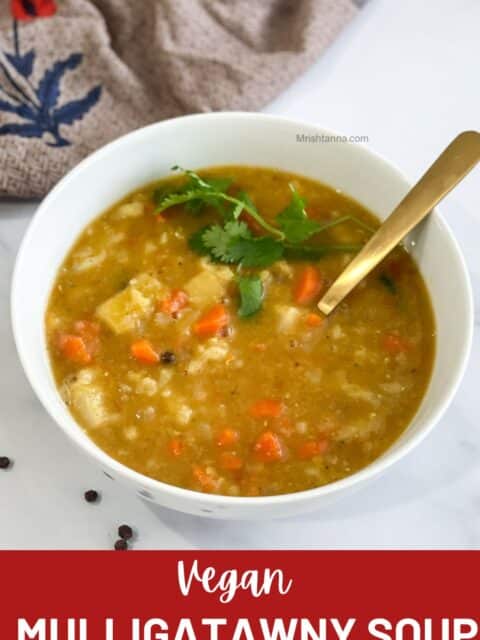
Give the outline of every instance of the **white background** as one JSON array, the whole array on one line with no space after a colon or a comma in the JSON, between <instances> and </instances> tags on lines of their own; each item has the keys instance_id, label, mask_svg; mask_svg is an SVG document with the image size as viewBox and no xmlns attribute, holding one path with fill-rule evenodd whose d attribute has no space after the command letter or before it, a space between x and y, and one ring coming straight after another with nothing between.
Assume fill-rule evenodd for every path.
<instances>
[{"instance_id":1,"label":"white background","mask_svg":"<svg viewBox=\"0 0 480 640\"><path fill-rule=\"evenodd\" d=\"M0 454L16 459L13 470L0 473L0 549L51 548L110 548L118 523L128 522L139 531L135 548L476 548L480 546L480 412L476 398L480 376L480 337L477 323L472 355L467 374L454 403L432 435L405 460L398 464L376 483L333 506L305 517L259 524L213 521L151 508L110 481L78 452L46 415L27 384L15 353L9 322L9 285L15 254L36 203L0 202ZM358 18L349 25L321 60L265 111L297 117L352 135L368 135L370 147L390 159L415 180L449 141L461 130L480 127L480 0L371 0ZM464 250L474 285L478 323L480 287L480 167L444 202L443 211ZM81 499L84 489L98 488L104 496L99 505L89 505Z\"/></svg>"}]
</instances>

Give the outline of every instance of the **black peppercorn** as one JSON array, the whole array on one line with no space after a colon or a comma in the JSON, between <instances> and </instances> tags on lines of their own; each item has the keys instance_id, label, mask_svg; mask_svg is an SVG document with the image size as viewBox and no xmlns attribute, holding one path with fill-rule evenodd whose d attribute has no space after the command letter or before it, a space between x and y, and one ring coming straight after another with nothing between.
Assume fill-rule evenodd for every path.
<instances>
[{"instance_id":1,"label":"black peppercorn","mask_svg":"<svg viewBox=\"0 0 480 640\"><path fill-rule=\"evenodd\" d=\"M176 357L174 353L170 351L166 351L162 353L161 354L160 359L163 364L174 364L176 361Z\"/></svg>"},{"instance_id":2,"label":"black peppercorn","mask_svg":"<svg viewBox=\"0 0 480 640\"><path fill-rule=\"evenodd\" d=\"M84 497L87 502L92 503L96 502L99 498L99 495L97 491L92 489L93 490L89 490L84 493Z\"/></svg>"},{"instance_id":3,"label":"black peppercorn","mask_svg":"<svg viewBox=\"0 0 480 640\"><path fill-rule=\"evenodd\" d=\"M5 469L9 468L11 464L11 459L6 456L0 456L0 469Z\"/></svg>"},{"instance_id":4,"label":"black peppercorn","mask_svg":"<svg viewBox=\"0 0 480 640\"><path fill-rule=\"evenodd\" d=\"M124 524L118 527L118 534L120 538L124 540L128 540L132 538L133 536L133 531L131 527L128 525Z\"/></svg>"},{"instance_id":5,"label":"black peppercorn","mask_svg":"<svg viewBox=\"0 0 480 640\"><path fill-rule=\"evenodd\" d=\"M114 545L114 549L117 551L124 551L128 550L128 544L126 540L122 539L118 539L115 543Z\"/></svg>"}]
</instances>

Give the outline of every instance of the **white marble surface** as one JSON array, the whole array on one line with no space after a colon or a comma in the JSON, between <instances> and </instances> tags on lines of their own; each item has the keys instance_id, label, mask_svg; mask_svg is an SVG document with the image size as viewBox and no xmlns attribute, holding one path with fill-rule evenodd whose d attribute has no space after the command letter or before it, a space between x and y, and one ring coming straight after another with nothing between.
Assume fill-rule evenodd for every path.
<instances>
[{"instance_id":1,"label":"white marble surface","mask_svg":"<svg viewBox=\"0 0 480 640\"><path fill-rule=\"evenodd\" d=\"M163 510L156 512L101 475L49 419L28 386L16 356L9 321L9 287L15 253L36 203L0 202L0 332L2 348L0 370L0 453L16 459L13 470L0 473L0 549L52 548L110 548L116 524L125 521L139 529L137 549L204 548L480 548L480 410L476 398L480 377L480 331L477 326L469 369L455 401L433 434L414 452L369 488L331 507L305 517L260 524L210 521ZM353 135L369 135L369 145L395 162L414 179L422 170L459 130L480 127L480 81L478 76L480 8L479 0L371 0L369 6L307 74L265 110L271 113L300 117ZM446 200L443 210L464 251L474 283L478 323L480 291L480 167ZM91 486L103 491L102 503L92 506L82 501L82 492Z\"/></svg>"}]
</instances>

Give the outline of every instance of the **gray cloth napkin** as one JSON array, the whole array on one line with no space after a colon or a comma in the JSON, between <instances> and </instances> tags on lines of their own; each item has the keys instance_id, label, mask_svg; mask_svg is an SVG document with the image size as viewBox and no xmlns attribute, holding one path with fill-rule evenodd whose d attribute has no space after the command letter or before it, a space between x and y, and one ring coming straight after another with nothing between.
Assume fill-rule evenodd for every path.
<instances>
[{"instance_id":1,"label":"gray cloth napkin","mask_svg":"<svg viewBox=\"0 0 480 640\"><path fill-rule=\"evenodd\" d=\"M13 0L3 0L0 9L0 194L23 197L42 196L76 163L99 146L140 126L177 115L216 110L255 110L268 103L316 59L357 11L354 0Z\"/></svg>"}]
</instances>

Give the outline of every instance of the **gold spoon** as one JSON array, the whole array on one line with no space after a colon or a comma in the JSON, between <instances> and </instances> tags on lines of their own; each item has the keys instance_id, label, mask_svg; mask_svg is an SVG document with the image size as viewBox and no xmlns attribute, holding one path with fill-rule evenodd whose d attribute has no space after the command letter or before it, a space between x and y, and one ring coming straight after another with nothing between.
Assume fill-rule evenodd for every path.
<instances>
[{"instance_id":1,"label":"gold spoon","mask_svg":"<svg viewBox=\"0 0 480 640\"><path fill-rule=\"evenodd\" d=\"M480 133L473 131L467 131L458 135L442 153L389 216L327 291L318 304L319 310L327 316L363 278L449 193L480 160Z\"/></svg>"}]
</instances>

